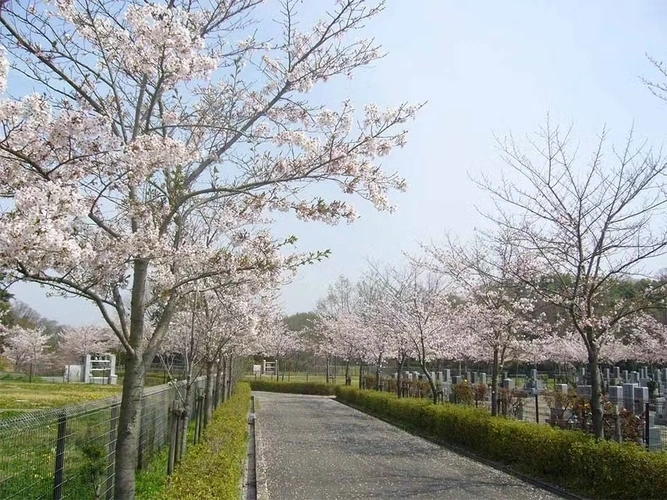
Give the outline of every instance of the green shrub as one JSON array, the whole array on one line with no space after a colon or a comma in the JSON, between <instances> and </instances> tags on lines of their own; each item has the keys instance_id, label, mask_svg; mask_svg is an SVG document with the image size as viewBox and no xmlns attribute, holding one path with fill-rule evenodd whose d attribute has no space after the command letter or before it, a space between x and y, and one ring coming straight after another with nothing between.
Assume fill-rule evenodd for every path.
<instances>
[{"instance_id":1,"label":"green shrub","mask_svg":"<svg viewBox=\"0 0 667 500\"><path fill-rule=\"evenodd\" d=\"M250 388L255 391L261 391L287 393L314 395L334 395L334 385L330 384L314 382L289 382L266 380L259 379L250 381Z\"/></svg>"},{"instance_id":2,"label":"green shrub","mask_svg":"<svg viewBox=\"0 0 667 500\"><path fill-rule=\"evenodd\" d=\"M160 499L165 500L237 500L241 494L239 490L247 448L247 415L251 392L248 384L242 382L237 385L231 398L216 410L209 425L205 429L202 443L190 447L184 459L177 467Z\"/></svg>"},{"instance_id":3,"label":"green shrub","mask_svg":"<svg viewBox=\"0 0 667 500\"><path fill-rule=\"evenodd\" d=\"M486 410L447 404L435 405L425 400L399 399L394 395L372 391L363 391L350 387L336 387L336 395L338 399L445 443L465 449L477 455L506 465L519 472L554 483L572 491L594 498L609 498L638 499L663 498L667 489L667 452L650 452L632 443L620 444L608 441L597 441L591 436L578 431L561 430L544 425L491 416Z\"/></svg>"}]
</instances>

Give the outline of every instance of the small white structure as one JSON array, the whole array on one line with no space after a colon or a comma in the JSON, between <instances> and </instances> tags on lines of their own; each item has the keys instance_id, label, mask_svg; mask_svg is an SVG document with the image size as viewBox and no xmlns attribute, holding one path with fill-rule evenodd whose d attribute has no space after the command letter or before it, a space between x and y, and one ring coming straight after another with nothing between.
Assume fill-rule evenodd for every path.
<instances>
[{"instance_id":1,"label":"small white structure","mask_svg":"<svg viewBox=\"0 0 667 500\"><path fill-rule=\"evenodd\" d=\"M102 384L113 385L117 384L116 365L116 356L113 354L104 354L100 355L94 354L85 355L84 365L66 365L65 372L63 377L65 382L78 382Z\"/></svg>"},{"instance_id":2,"label":"small white structure","mask_svg":"<svg viewBox=\"0 0 667 500\"><path fill-rule=\"evenodd\" d=\"M263 368L262 370L263 374L272 375L276 374L277 361L269 361L263 360Z\"/></svg>"}]
</instances>

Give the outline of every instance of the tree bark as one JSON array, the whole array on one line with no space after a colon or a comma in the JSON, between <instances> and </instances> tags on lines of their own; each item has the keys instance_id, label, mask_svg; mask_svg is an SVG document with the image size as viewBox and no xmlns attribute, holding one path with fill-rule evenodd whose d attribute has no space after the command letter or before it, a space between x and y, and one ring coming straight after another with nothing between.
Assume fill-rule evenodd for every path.
<instances>
[{"instance_id":1,"label":"tree bark","mask_svg":"<svg viewBox=\"0 0 667 500\"><path fill-rule=\"evenodd\" d=\"M233 384L233 355L230 353L228 361L228 375L226 379L226 401L231 395Z\"/></svg>"},{"instance_id":2,"label":"tree bark","mask_svg":"<svg viewBox=\"0 0 667 500\"><path fill-rule=\"evenodd\" d=\"M601 399L602 395L597 346L592 343L589 350L589 370L591 381L591 408L593 433L596 439L604 439L603 414L603 408Z\"/></svg>"},{"instance_id":3,"label":"tree bark","mask_svg":"<svg viewBox=\"0 0 667 500\"><path fill-rule=\"evenodd\" d=\"M397 376L397 397L400 398L402 397L402 390L401 392L402 387L401 387L403 379L402 375L402 371L404 364L405 359L405 355L401 353L399 357L398 371Z\"/></svg>"},{"instance_id":4,"label":"tree bark","mask_svg":"<svg viewBox=\"0 0 667 500\"><path fill-rule=\"evenodd\" d=\"M222 378L223 362L221 358L216 361L216 375L214 391L213 398L213 403L215 408L217 408L220 402L220 392L221 388Z\"/></svg>"},{"instance_id":5,"label":"tree bark","mask_svg":"<svg viewBox=\"0 0 667 500\"><path fill-rule=\"evenodd\" d=\"M383 358L382 354L380 354L377 361L376 370L375 390L380 390L380 375L382 359Z\"/></svg>"},{"instance_id":6,"label":"tree bark","mask_svg":"<svg viewBox=\"0 0 667 500\"><path fill-rule=\"evenodd\" d=\"M114 498L120 500L132 500L135 495L135 472L137 464L137 448L140 431L141 415L141 404L146 368L146 361L143 350L145 319L145 300L148 269L148 260L138 259L134 261L130 313L130 333L129 344L133 351L127 353L126 368L120 407L118 428L115 451L115 475Z\"/></svg>"},{"instance_id":7,"label":"tree bark","mask_svg":"<svg viewBox=\"0 0 667 500\"><path fill-rule=\"evenodd\" d=\"M427 369L425 361L420 361L420 366L430 386L432 395L433 403L437 405L437 388L433 379L433 378Z\"/></svg>"},{"instance_id":8,"label":"tree bark","mask_svg":"<svg viewBox=\"0 0 667 500\"><path fill-rule=\"evenodd\" d=\"M364 365L363 361L360 361L359 372L359 389L363 389L363 371Z\"/></svg>"},{"instance_id":9,"label":"tree bark","mask_svg":"<svg viewBox=\"0 0 667 500\"><path fill-rule=\"evenodd\" d=\"M204 428L207 426L211 419L213 410L213 361L206 361L206 376L204 396Z\"/></svg>"},{"instance_id":10,"label":"tree bark","mask_svg":"<svg viewBox=\"0 0 667 500\"><path fill-rule=\"evenodd\" d=\"M221 398L222 396L221 402L225 402L227 398L226 396L227 392L226 388L227 386L227 366L228 362L226 356L222 357L222 362L223 366L222 369L221 392Z\"/></svg>"},{"instance_id":11,"label":"tree bark","mask_svg":"<svg viewBox=\"0 0 667 500\"><path fill-rule=\"evenodd\" d=\"M350 371L350 363L349 359L350 358L346 359L345 372L345 385L351 385L351 378L349 373Z\"/></svg>"},{"instance_id":12,"label":"tree bark","mask_svg":"<svg viewBox=\"0 0 667 500\"><path fill-rule=\"evenodd\" d=\"M494 346L493 355L492 372L491 383L492 387L491 392L491 412L492 416L498 416L498 403L497 399L498 385L499 361L499 357L498 348Z\"/></svg>"},{"instance_id":13,"label":"tree bark","mask_svg":"<svg viewBox=\"0 0 667 500\"><path fill-rule=\"evenodd\" d=\"M142 359L131 356L127 357L119 416L118 429L115 452L115 480L114 499L134 499L135 487L135 472L137 464L137 449L140 430L141 408L141 402L145 373L145 365Z\"/></svg>"}]
</instances>

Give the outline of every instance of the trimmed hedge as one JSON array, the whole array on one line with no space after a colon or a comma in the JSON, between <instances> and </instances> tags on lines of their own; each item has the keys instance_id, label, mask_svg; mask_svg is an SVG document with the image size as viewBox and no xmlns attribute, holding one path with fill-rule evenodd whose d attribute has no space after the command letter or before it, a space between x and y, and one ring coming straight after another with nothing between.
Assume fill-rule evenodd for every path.
<instances>
[{"instance_id":1,"label":"trimmed hedge","mask_svg":"<svg viewBox=\"0 0 667 500\"><path fill-rule=\"evenodd\" d=\"M335 386L332 384L313 382L289 382L266 380L259 379L250 381L250 388L255 391L260 391L314 395L335 395Z\"/></svg>"},{"instance_id":2,"label":"trimmed hedge","mask_svg":"<svg viewBox=\"0 0 667 500\"><path fill-rule=\"evenodd\" d=\"M247 415L249 408L251 390L247 383L241 382L236 387L230 399L216 409L210 423L205 429L202 443L190 447L181 463L177 467L160 499L167 500L238 500L240 493L240 487L247 450Z\"/></svg>"},{"instance_id":3,"label":"trimmed hedge","mask_svg":"<svg viewBox=\"0 0 667 500\"><path fill-rule=\"evenodd\" d=\"M533 423L510 420L500 417L493 417L485 410L448 404L434 405L428 400L398 399L395 395L373 391L363 391L349 387L341 386L336 388L337 399L448 444L463 448L479 456L508 466L518 472L556 484L568 490L594 498L650 499L664 498L667 490L667 452L650 452L632 443L621 444L610 441L597 441L591 436L578 431L567 431Z\"/></svg>"}]
</instances>

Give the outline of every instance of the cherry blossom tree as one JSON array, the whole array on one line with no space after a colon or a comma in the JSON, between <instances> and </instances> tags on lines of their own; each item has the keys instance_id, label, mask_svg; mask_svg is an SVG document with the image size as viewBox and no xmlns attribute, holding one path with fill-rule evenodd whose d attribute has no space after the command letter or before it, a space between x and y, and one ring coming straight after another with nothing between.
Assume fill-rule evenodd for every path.
<instances>
[{"instance_id":1,"label":"cherry blossom tree","mask_svg":"<svg viewBox=\"0 0 667 500\"><path fill-rule=\"evenodd\" d=\"M360 343L358 339L359 322L354 310L356 295L356 291L352 282L344 276L340 276L337 281L328 287L326 296L318 301L316 311L318 316L317 327L322 335L319 352L324 355L326 362L326 382L328 383L331 377L330 373L331 357L336 356L342 358L345 362L345 379L347 384L350 379L350 364L353 359L359 358L360 350Z\"/></svg>"},{"instance_id":2,"label":"cherry blossom tree","mask_svg":"<svg viewBox=\"0 0 667 500\"><path fill-rule=\"evenodd\" d=\"M37 329L29 329L17 326L10 329L7 342L8 346L5 352L6 357L15 364L15 370L24 370L27 366L29 377L29 382L32 382L32 378L34 373L35 365L46 360L48 356L46 349L49 338L45 333Z\"/></svg>"},{"instance_id":3,"label":"cherry blossom tree","mask_svg":"<svg viewBox=\"0 0 667 500\"><path fill-rule=\"evenodd\" d=\"M127 356L116 453L115 498L133 499L140 402L144 375L167 332L181 295L202 278L217 276L233 281L245 273L279 273L323 254L295 255L285 251L294 238L278 238L269 233L268 211L290 211L300 219L333 222L356 219L356 211L347 201L322 198L310 185L330 181L347 194L358 194L381 210L389 210L388 191L405 188L404 180L379 168L379 161L406 140L403 125L418 108L404 104L383 111L371 103L358 114L350 100L330 107L309 102L307 94L313 87L338 76L348 76L382 56L377 44L356 35L383 7L364 0L337 2L310 27L300 23L297 1L283 0L278 14L256 0L164 1L59 0L40 4L17 2L2 6L0 40L7 54L0 65L1 87L9 92L0 103L0 191L11 204L0 216L0 265L14 278L40 283L67 296L81 297L94 303L121 343ZM198 219L214 226L212 241L203 243L192 229ZM21 77L5 82L7 73ZM266 21L264 30L253 22Z\"/></svg>"},{"instance_id":4,"label":"cherry blossom tree","mask_svg":"<svg viewBox=\"0 0 667 500\"><path fill-rule=\"evenodd\" d=\"M661 226L667 204L663 189L667 162L656 153L643 147L634 147L631 135L623 148L605 154L606 138L603 132L593 151L583 162L570 145L571 134L547 124L535 141L531 141L532 155L526 153L510 138L501 144L503 160L514 180L504 174L500 183L484 177L479 183L494 198L495 210L486 216L509 233L514 244L525 257L525 265L517 268L515 278L531 288L540 300L560 309L586 349L588 369L592 387L593 430L596 437L603 438L603 414L599 368L601 348L605 341L615 335L617 324L647 309L664 307L662 284L651 282L642 289L624 286L632 279L645 274L648 260L664 254L667 249L667 232Z\"/></svg>"},{"instance_id":5,"label":"cherry blossom tree","mask_svg":"<svg viewBox=\"0 0 667 500\"><path fill-rule=\"evenodd\" d=\"M448 299L449 282L440 275L426 271L421 263L412 261L401 268L386 268L384 285L387 289L384 310L392 317L391 322L401 332L409 347L409 354L414 356L429 384L434 402L437 402L437 390L433 375L428 369L427 364L436 358L438 353L451 331L451 305Z\"/></svg>"},{"instance_id":6,"label":"cherry blossom tree","mask_svg":"<svg viewBox=\"0 0 667 500\"><path fill-rule=\"evenodd\" d=\"M510 235L498 233L490 238L481 233L465 245L451 238L442 246L424 246L428 257L425 266L452 279L455 293L465 301L456 307L458 329L467 339L458 338L468 347L460 354L475 355L478 360L491 361L491 388L492 414L497 416L498 408L497 394L499 374L503 371L505 362L512 349L516 350L521 339L528 334L538 335L538 315L534 314L536 305L531 289L515 278L524 259L520 256L520 249L513 244Z\"/></svg>"},{"instance_id":7,"label":"cherry blossom tree","mask_svg":"<svg viewBox=\"0 0 667 500\"><path fill-rule=\"evenodd\" d=\"M61 354L68 362L80 361L88 354L103 354L118 350L121 348L120 342L111 329L105 326L95 325L88 325L79 327L66 327L58 334L58 345L57 352Z\"/></svg>"}]
</instances>

